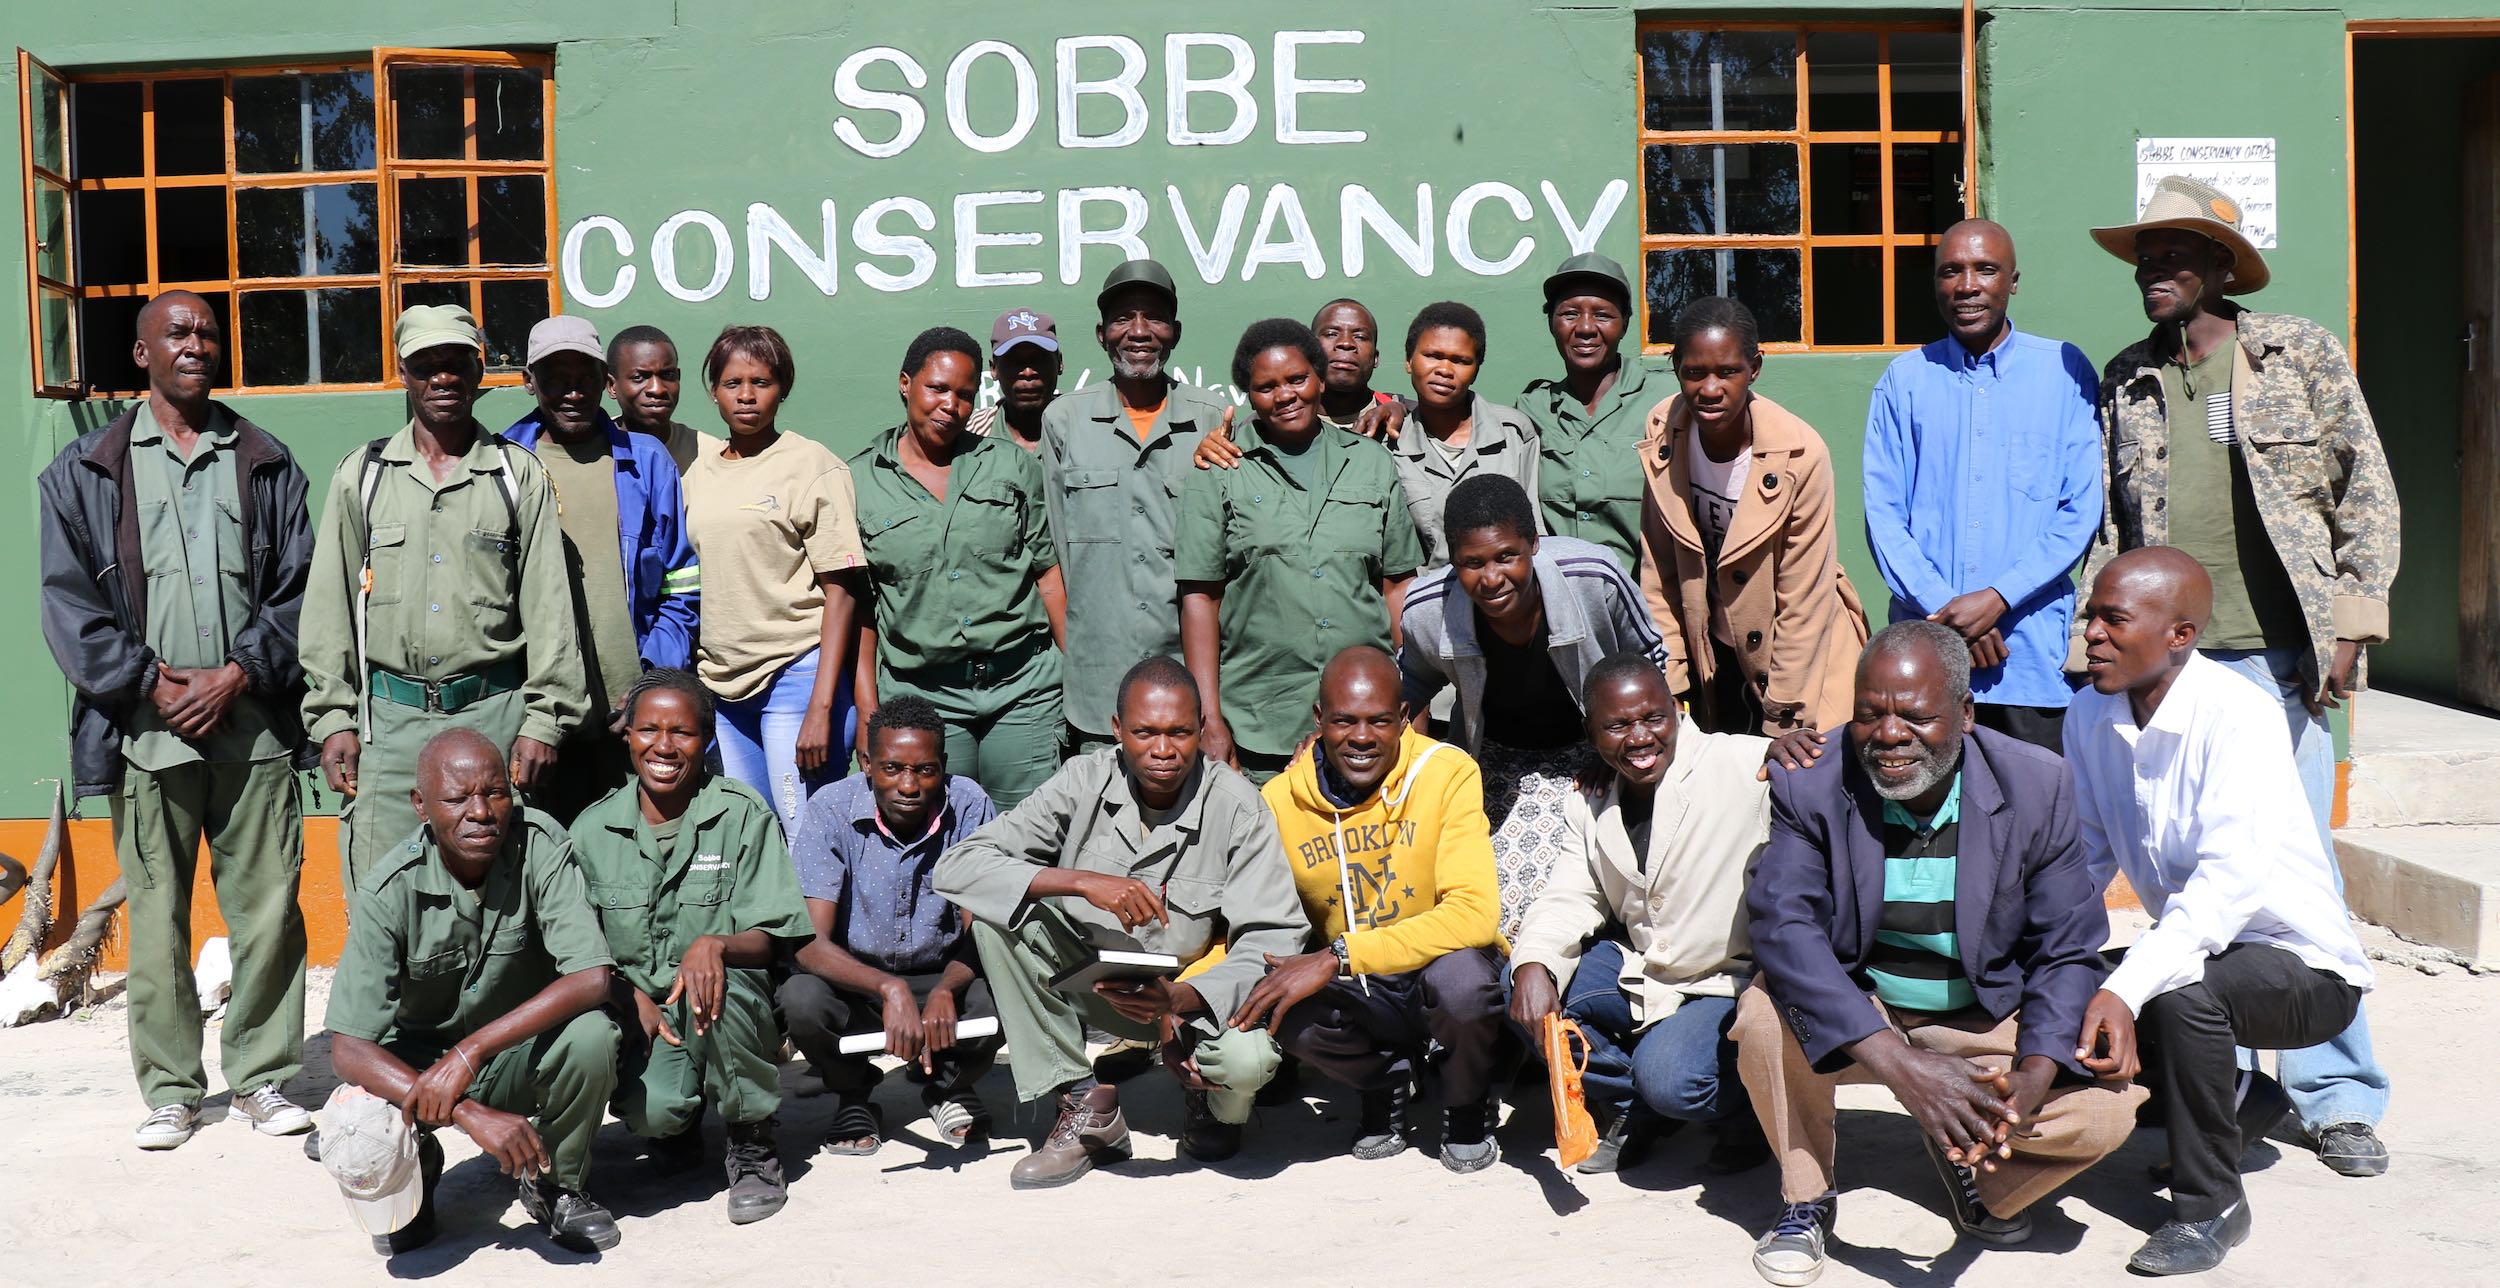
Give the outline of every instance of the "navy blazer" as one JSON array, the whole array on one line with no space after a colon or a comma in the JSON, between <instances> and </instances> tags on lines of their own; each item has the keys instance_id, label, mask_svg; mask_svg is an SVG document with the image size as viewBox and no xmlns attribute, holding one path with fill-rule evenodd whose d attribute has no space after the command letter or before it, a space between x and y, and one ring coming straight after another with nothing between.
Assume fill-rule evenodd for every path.
<instances>
[{"instance_id":1,"label":"navy blazer","mask_svg":"<svg viewBox=\"0 0 2500 1288\"><path fill-rule=\"evenodd\" d=\"M2073 1058L2084 1010L2107 970L2099 954L2109 923L2100 891L2087 871L2068 766L2059 756L1990 730L1975 729L1964 741L1954 922L1963 966L1981 1008L1997 1020L2021 1012L2016 1058L2044 1055L2079 1077L2091 1077ZM1880 925L1884 885L1883 800L1860 767L1844 727L1830 731L1830 750L1812 767L1790 773L1772 765L1770 838L1747 882L1747 905L1754 963L1812 1066L1825 1074L1850 1065L1847 1046L1885 1028L1864 969Z\"/></svg>"}]
</instances>

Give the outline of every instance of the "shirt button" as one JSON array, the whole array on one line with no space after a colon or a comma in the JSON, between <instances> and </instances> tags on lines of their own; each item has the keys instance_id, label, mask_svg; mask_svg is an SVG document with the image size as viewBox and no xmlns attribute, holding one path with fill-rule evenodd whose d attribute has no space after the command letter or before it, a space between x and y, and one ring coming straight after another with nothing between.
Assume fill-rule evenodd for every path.
<instances>
[{"instance_id":1,"label":"shirt button","mask_svg":"<svg viewBox=\"0 0 2500 1288\"><path fill-rule=\"evenodd\" d=\"M1324 573L1322 569L1314 568L1312 574L1315 579L1319 579L1324 577Z\"/></svg>"},{"instance_id":2,"label":"shirt button","mask_svg":"<svg viewBox=\"0 0 2500 1288\"><path fill-rule=\"evenodd\" d=\"M204 585L204 579L195 576L194 581L195 586Z\"/></svg>"},{"instance_id":3,"label":"shirt button","mask_svg":"<svg viewBox=\"0 0 2500 1288\"><path fill-rule=\"evenodd\" d=\"M429 656L428 661L429 666L439 664L439 656Z\"/></svg>"},{"instance_id":4,"label":"shirt button","mask_svg":"<svg viewBox=\"0 0 2500 1288\"><path fill-rule=\"evenodd\" d=\"M1581 477L1592 477L1592 471L1585 469L1581 470Z\"/></svg>"},{"instance_id":5,"label":"shirt button","mask_svg":"<svg viewBox=\"0 0 2500 1288\"><path fill-rule=\"evenodd\" d=\"M1140 610L1144 610L1148 608L1148 604L1143 601L1139 601L1136 606Z\"/></svg>"},{"instance_id":6,"label":"shirt button","mask_svg":"<svg viewBox=\"0 0 2500 1288\"><path fill-rule=\"evenodd\" d=\"M438 552L432 556L432 563L439 564L444 560Z\"/></svg>"},{"instance_id":7,"label":"shirt button","mask_svg":"<svg viewBox=\"0 0 2500 1288\"><path fill-rule=\"evenodd\" d=\"M205 637L209 635L209 629L203 626L199 631L200 636Z\"/></svg>"},{"instance_id":8,"label":"shirt button","mask_svg":"<svg viewBox=\"0 0 2500 1288\"><path fill-rule=\"evenodd\" d=\"M439 612L440 608L439 604L432 604L428 606L430 612Z\"/></svg>"},{"instance_id":9,"label":"shirt button","mask_svg":"<svg viewBox=\"0 0 2500 1288\"><path fill-rule=\"evenodd\" d=\"M1324 617L1317 621L1316 625L1322 628L1327 628L1331 626L1331 620Z\"/></svg>"},{"instance_id":10,"label":"shirt button","mask_svg":"<svg viewBox=\"0 0 2500 1288\"><path fill-rule=\"evenodd\" d=\"M966 616L960 619L961 624L968 626L970 623L970 618Z\"/></svg>"},{"instance_id":11,"label":"shirt button","mask_svg":"<svg viewBox=\"0 0 2500 1288\"><path fill-rule=\"evenodd\" d=\"M1587 511L1578 511L1576 517L1580 520L1587 520L1592 517Z\"/></svg>"},{"instance_id":12,"label":"shirt button","mask_svg":"<svg viewBox=\"0 0 2500 1288\"><path fill-rule=\"evenodd\" d=\"M959 581L963 573L959 570L950 572L949 579Z\"/></svg>"}]
</instances>

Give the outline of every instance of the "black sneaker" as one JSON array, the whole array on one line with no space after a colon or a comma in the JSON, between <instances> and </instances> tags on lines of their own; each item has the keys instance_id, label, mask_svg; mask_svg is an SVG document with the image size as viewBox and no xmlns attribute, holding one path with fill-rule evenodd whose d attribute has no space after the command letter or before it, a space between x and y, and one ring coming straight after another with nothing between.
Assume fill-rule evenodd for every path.
<instances>
[{"instance_id":1,"label":"black sneaker","mask_svg":"<svg viewBox=\"0 0 2500 1288\"><path fill-rule=\"evenodd\" d=\"M421 1177L421 1202L417 1213L408 1225L393 1233L370 1236L375 1254L387 1257L423 1247L435 1238L437 1231L435 1216L434 1195L444 1164L443 1151L433 1131L419 1131L418 1137Z\"/></svg>"},{"instance_id":2,"label":"black sneaker","mask_svg":"<svg viewBox=\"0 0 2500 1288\"><path fill-rule=\"evenodd\" d=\"M1465 1174L1484 1170L1499 1159L1499 1147L1490 1130L1495 1112L1491 1103L1445 1106L1439 1161L1450 1172Z\"/></svg>"},{"instance_id":3,"label":"black sneaker","mask_svg":"<svg viewBox=\"0 0 2500 1288\"><path fill-rule=\"evenodd\" d=\"M1243 1136L1243 1125L1223 1123L1214 1114L1207 1093L1187 1090L1184 1094L1184 1127L1180 1142L1182 1151L1197 1161L1211 1163L1228 1160L1240 1152Z\"/></svg>"},{"instance_id":4,"label":"black sneaker","mask_svg":"<svg viewBox=\"0 0 2500 1288\"><path fill-rule=\"evenodd\" d=\"M1759 1275L1769 1283L1786 1288L1800 1288L1817 1280L1826 1260L1826 1248L1836 1221L1837 1194L1828 1193L1813 1202L1785 1204L1773 1226L1757 1243L1752 1262Z\"/></svg>"},{"instance_id":5,"label":"black sneaker","mask_svg":"<svg viewBox=\"0 0 2500 1288\"><path fill-rule=\"evenodd\" d=\"M2350 1177L2371 1177L2384 1174L2389 1168L2389 1156L2386 1146L2379 1140L2370 1124L2358 1122L2330 1124L2315 1135L2316 1150L2321 1161L2336 1173Z\"/></svg>"},{"instance_id":6,"label":"black sneaker","mask_svg":"<svg viewBox=\"0 0 2500 1288\"><path fill-rule=\"evenodd\" d=\"M787 1203L786 1183L774 1142L776 1122L769 1117L753 1124L729 1124L726 1158L728 1216L734 1225L758 1222L780 1211Z\"/></svg>"},{"instance_id":7,"label":"black sneaker","mask_svg":"<svg viewBox=\"0 0 2500 1288\"><path fill-rule=\"evenodd\" d=\"M2018 1245L2028 1240L2032 1233L2032 1224L2027 1211L2012 1218L2000 1218L1990 1213L1980 1199L1975 1170L1949 1161L1933 1139L1922 1136L1922 1143L1945 1186L1949 1214L1961 1233L1985 1245L2001 1247Z\"/></svg>"},{"instance_id":8,"label":"black sneaker","mask_svg":"<svg viewBox=\"0 0 2500 1288\"><path fill-rule=\"evenodd\" d=\"M1401 1081L1392 1087L1361 1092L1359 1125L1350 1152L1354 1158L1370 1161L1393 1157L1409 1148L1410 1135L1406 1114L1411 1094L1410 1084Z\"/></svg>"},{"instance_id":9,"label":"black sneaker","mask_svg":"<svg viewBox=\"0 0 2500 1288\"><path fill-rule=\"evenodd\" d=\"M679 1174L693 1169L702 1163L704 1148L700 1120L690 1123L682 1130L670 1136L648 1138L644 1141L646 1158L655 1171L665 1175Z\"/></svg>"},{"instance_id":10,"label":"black sneaker","mask_svg":"<svg viewBox=\"0 0 2500 1288\"><path fill-rule=\"evenodd\" d=\"M2196 1223L2174 1219L2157 1229L2128 1261L2130 1271L2153 1276L2199 1273L2219 1267L2229 1249L2247 1240L2253 1222L2244 1195L2219 1217Z\"/></svg>"},{"instance_id":11,"label":"black sneaker","mask_svg":"<svg viewBox=\"0 0 2500 1288\"><path fill-rule=\"evenodd\" d=\"M537 1178L523 1178L519 1183L519 1197L526 1213L541 1225L553 1242L569 1250L586 1253L603 1252L617 1246L622 1236L609 1211L586 1195Z\"/></svg>"}]
</instances>

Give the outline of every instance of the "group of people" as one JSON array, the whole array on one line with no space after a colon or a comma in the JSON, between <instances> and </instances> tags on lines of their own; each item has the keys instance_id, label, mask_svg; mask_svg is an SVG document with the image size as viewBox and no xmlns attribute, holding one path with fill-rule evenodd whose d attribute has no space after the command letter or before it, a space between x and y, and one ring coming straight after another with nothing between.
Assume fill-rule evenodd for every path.
<instances>
[{"instance_id":1,"label":"group of people","mask_svg":"<svg viewBox=\"0 0 2500 1288\"><path fill-rule=\"evenodd\" d=\"M1560 372L1504 407L1476 390L1488 329L1464 303L1426 305L1403 336L1411 397L1378 389L1379 323L1353 299L1244 330L1229 373L1247 408L1168 373L1182 331L1177 284L1151 259L1115 267L1095 301L1109 378L1062 395L1058 324L1031 308L912 337L898 364L899 421L846 459L781 423L797 363L771 327L724 328L699 368L725 433L679 423L680 353L662 331L552 316L528 338L529 415L499 433L477 422L482 337L460 308L412 306L393 331L412 419L339 463L318 514L286 445L209 397L224 339L206 302L174 291L145 306L133 351L151 391L42 475L45 634L73 686L77 791L108 796L131 897L131 1044L151 1150L187 1141L206 1093L187 906L203 840L234 948L224 1065L235 1115L274 1135L314 1126L283 1093L303 1049L300 767L340 792L350 934L326 1015L340 1088L316 1144L385 1254L429 1239L441 1126L456 1126L517 1181L524 1209L565 1247L614 1247L617 1223L588 1193L590 1142L612 1112L666 1169L699 1165L707 1108L724 1120L728 1218L763 1220L788 1201L775 1131L786 1041L834 1101L825 1153L873 1154L889 1129L872 1092L895 1061L942 1139L991 1130L976 1084L1005 1048L1019 1096L1056 1112L1012 1184L1057 1187L1130 1153L1118 1082L1159 1062L1185 1087L1181 1150L1215 1161L1309 1069L1358 1093L1355 1157L1410 1149L1421 1097L1438 1100L1437 1158L1460 1174L1495 1163L1500 1102L1549 1023L1577 1027L1604 1172L1686 1122L1715 1123L1709 1170L1779 1164L1783 1201L1753 1257L1771 1283L1815 1278L1835 1219L1834 1086L1880 1080L1915 1118L1964 1236L1993 1245L2028 1236L2027 1207L2123 1143L2151 1092L2170 1129L2172 1215L2131 1262L2150 1274L2209 1269L2251 1229L2238 1152L2294 1112L2331 1167L2375 1175L2386 1090L2359 1009L2372 975L2344 911L2327 825L2332 755L2321 713L2359 684L2361 647L2384 639L2397 542L2393 488L2348 360L2315 323L2241 308L2267 271L2221 193L2170 178L2137 223L2092 232L2133 269L2153 331L2095 374L2076 348L2016 331L2013 238L1992 222L1957 224L1939 243L1934 293L1949 336L1897 358L1873 392L1863 461L1867 539L1890 592L1890 625L1873 632L1838 555L1835 468L1818 434L1755 390L1765 357L1744 304L1705 297L1673 318L1671 391L1622 356L1634 287L1612 260L1576 255L1543 284ZM2103 894L2121 872L2155 925L2113 953ZM1173 973L1108 965L1166 953Z\"/></svg>"}]
</instances>

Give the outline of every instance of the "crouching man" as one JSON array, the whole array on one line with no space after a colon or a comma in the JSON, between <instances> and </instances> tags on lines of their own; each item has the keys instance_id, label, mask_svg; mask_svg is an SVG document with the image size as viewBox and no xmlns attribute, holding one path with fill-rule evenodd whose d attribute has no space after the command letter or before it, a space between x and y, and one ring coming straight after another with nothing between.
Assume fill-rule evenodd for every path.
<instances>
[{"instance_id":1,"label":"crouching man","mask_svg":"<svg viewBox=\"0 0 2500 1288\"><path fill-rule=\"evenodd\" d=\"M1165 1063L1188 1090L1182 1150L1204 1162L1235 1153L1255 1092L1272 1077L1279 1057L1269 1034L1226 1027L1272 956L1300 953L1310 930L1285 862L1275 821L1247 780L1199 751L1204 713L1195 681L1176 660L1154 655L1131 667L1115 692L1114 745L1071 760L1034 794L939 859L936 891L974 917L974 940L994 995L1021 1099L1055 1098L1059 1116L1047 1137L1010 1175L1015 1188L1044 1188L1072 1183L1097 1164L1129 1157L1128 1131L1114 1086L1099 1084L1085 1053L1084 1026L1162 1044ZM1221 948L1225 958L1188 980L1105 981L1083 996L1056 991L1049 981L1094 959L1100 948L1143 949L1191 962Z\"/></svg>"},{"instance_id":2,"label":"crouching man","mask_svg":"<svg viewBox=\"0 0 2500 1288\"><path fill-rule=\"evenodd\" d=\"M584 1192L592 1143L617 1080L618 1028L601 1008L610 988L612 960L562 829L536 810L515 815L509 766L494 744L473 730L455 729L430 738L419 754L412 798L420 826L400 844L376 856L351 895L350 933L325 1015L334 1069L342 1079L405 1110L419 1126L423 1197L415 1220L395 1233L374 1235L376 1251L387 1255L420 1246L434 1236L432 1193L443 1159L430 1127L458 1126L519 1183L521 1204L558 1245L583 1253L614 1248L621 1236L611 1215Z\"/></svg>"}]
</instances>

